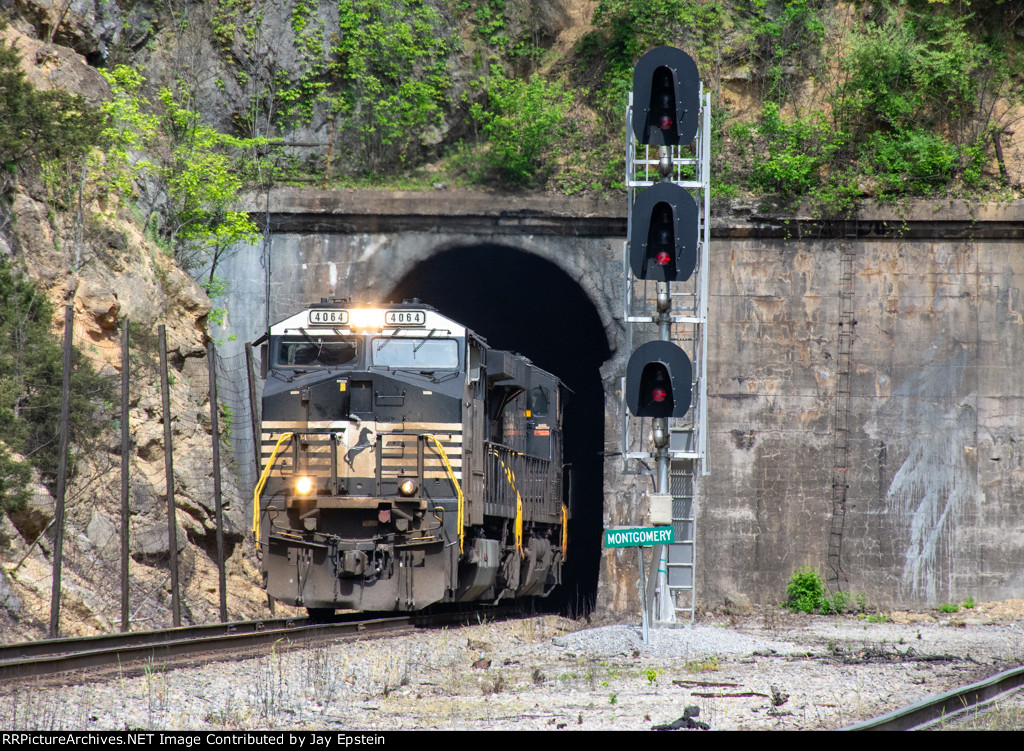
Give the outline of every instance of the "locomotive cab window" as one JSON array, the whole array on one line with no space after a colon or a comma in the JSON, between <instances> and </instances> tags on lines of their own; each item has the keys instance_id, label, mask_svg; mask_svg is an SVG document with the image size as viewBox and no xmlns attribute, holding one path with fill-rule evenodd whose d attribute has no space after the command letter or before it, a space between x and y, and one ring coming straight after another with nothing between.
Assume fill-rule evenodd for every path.
<instances>
[{"instance_id":1,"label":"locomotive cab window","mask_svg":"<svg viewBox=\"0 0 1024 751\"><path fill-rule=\"evenodd\" d=\"M459 367L459 343L453 339L409 338L401 337L379 337L372 340L370 351L373 365L392 368L408 368L422 370L447 369L455 369Z\"/></svg>"},{"instance_id":2,"label":"locomotive cab window","mask_svg":"<svg viewBox=\"0 0 1024 751\"><path fill-rule=\"evenodd\" d=\"M289 336L279 337L273 347L275 364L284 367L335 367L353 363L357 354L357 342L354 338L333 336L328 337L313 333L306 336Z\"/></svg>"},{"instance_id":3,"label":"locomotive cab window","mask_svg":"<svg viewBox=\"0 0 1024 751\"><path fill-rule=\"evenodd\" d=\"M548 414L549 406L549 402L547 393L545 389L539 386L532 389L530 393L530 410L532 415L536 417L545 416Z\"/></svg>"}]
</instances>

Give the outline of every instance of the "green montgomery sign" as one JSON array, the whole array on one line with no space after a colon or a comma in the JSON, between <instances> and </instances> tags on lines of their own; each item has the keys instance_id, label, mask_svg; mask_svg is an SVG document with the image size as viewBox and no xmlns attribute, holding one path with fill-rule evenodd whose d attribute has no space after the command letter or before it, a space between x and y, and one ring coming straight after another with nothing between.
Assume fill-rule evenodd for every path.
<instances>
[{"instance_id":1,"label":"green montgomery sign","mask_svg":"<svg viewBox=\"0 0 1024 751\"><path fill-rule=\"evenodd\" d=\"M649 546L667 544L672 544L674 540L674 527L670 526L662 527L632 528L620 528L605 531L605 548L622 547Z\"/></svg>"}]
</instances>

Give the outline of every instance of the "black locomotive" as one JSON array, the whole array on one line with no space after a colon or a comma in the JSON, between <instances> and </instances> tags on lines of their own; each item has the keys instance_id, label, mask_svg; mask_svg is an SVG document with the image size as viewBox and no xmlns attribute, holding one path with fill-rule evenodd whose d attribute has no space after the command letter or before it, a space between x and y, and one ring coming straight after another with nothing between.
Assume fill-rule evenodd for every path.
<instances>
[{"instance_id":1,"label":"black locomotive","mask_svg":"<svg viewBox=\"0 0 1024 751\"><path fill-rule=\"evenodd\" d=\"M435 603L546 595L559 583L567 549L568 508L563 498L562 429L563 384L524 357L489 347L483 338L418 301L368 308L323 300L271 327L263 351L265 382L262 405L262 472L254 494L254 530L261 552L265 588L274 599L319 613L339 608L380 611L420 609Z\"/></svg>"}]
</instances>

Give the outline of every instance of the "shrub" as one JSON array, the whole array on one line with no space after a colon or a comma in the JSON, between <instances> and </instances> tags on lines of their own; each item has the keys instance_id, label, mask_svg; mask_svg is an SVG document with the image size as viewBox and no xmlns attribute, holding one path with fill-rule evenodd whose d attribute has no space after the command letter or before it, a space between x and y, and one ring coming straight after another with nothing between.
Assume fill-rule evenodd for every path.
<instances>
[{"instance_id":1,"label":"shrub","mask_svg":"<svg viewBox=\"0 0 1024 751\"><path fill-rule=\"evenodd\" d=\"M875 133L868 143L866 165L879 180L880 194L892 194L925 195L948 183L952 176L958 160L957 149L940 135L924 129L916 129L892 134Z\"/></svg>"},{"instance_id":2,"label":"shrub","mask_svg":"<svg viewBox=\"0 0 1024 751\"><path fill-rule=\"evenodd\" d=\"M819 611L826 602L825 588L823 580L812 568L806 566L797 569L790 578L787 588L787 607L795 612L814 613Z\"/></svg>"},{"instance_id":3,"label":"shrub","mask_svg":"<svg viewBox=\"0 0 1024 751\"><path fill-rule=\"evenodd\" d=\"M841 146L844 140L843 134L836 132L827 124L819 113L787 120L781 118L778 104L770 102L765 104L756 132L764 144L764 153L754 161L750 182L754 188L775 193L786 199L793 199L804 195L820 183L822 168Z\"/></svg>"},{"instance_id":4,"label":"shrub","mask_svg":"<svg viewBox=\"0 0 1024 751\"><path fill-rule=\"evenodd\" d=\"M98 111L78 96L59 90L40 92L29 82L20 68L20 56L13 46L7 47L0 42L0 124L0 170L14 172L23 163L34 160L75 158L86 152L97 141L101 128L101 117Z\"/></svg>"},{"instance_id":5,"label":"shrub","mask_svg":"<svg viewBox=\"0 0 1024 751\"><path fill-rule=\"evenodd\" d=\"M571 95L563 90L558 83L549 83L536 74L527 80L505 78L500 72L489 80L489 106L474 104L471 109L472 116L481 123L484 134L488 137L489 147L485 157L485 164L507 183L519 186L534 182L542 176L543 158L549 155L563 131L563 123L571 105Z\"/></svg>"},{"instance_id":6,"label":"shrub","mask_svg":"<svg viewBox=\"0 0 1024 751\"><path fill-rule=\"evenodd\" d=\"M3 441L0 445L0 508L15 509L27 498L24 489L30 478L29 470L7 450L18 452L40 472L42 481L53 490L59 459L58 435L62 384L62 347L50 328L54 313L45 296L37 291L34 284L19 275L8 260L0 260L0 429ZM83 354L75 351L71 376L70 428L72 441L82 449L107 427L104 404L114 398L110 381L96 374Z\"/></svg>"}]
</instances>

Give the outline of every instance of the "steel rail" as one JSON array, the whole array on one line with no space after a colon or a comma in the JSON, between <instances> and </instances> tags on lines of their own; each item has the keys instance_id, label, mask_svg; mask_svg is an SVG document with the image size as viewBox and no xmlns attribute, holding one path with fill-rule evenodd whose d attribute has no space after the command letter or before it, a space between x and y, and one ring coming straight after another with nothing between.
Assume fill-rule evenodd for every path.
<instances>
[{"instance_id":1,"label":"steel rail","mask_svg":"<svg viewBox=\"0 0 1024 751\"><path fill-rule=\"evenodd\" d=\"M301 641L316 639L326 640L385 634L415 627L428 628L457 623L470 623L485 618L490 620L521 616L524 610L520 604L503 605L482 608L420 611L402 615L354 613L335 614L329 622L314 622L306 618L287 618L246 621L94 636L43 640L0 646L0 681L34 678L84 669L123 666L179 658L192 654L248 650L284 642L290 647Z\"/></svg>"},{"instance_id":2,"label":"steel rail","mask_svg":"<svg viewBox=\"0 0 1024 751\"><path fill-rule=\"evenodd\" d=\"M312 624L305 619L279 619L221 624L214 626L186 627L128 634L40 641L6 646L0 650L0 681L30 678L89 668L129 665L133 663L154 662L199 653L249 649L284 642L291 644L302 640L347 638L411 627L411 617L401 616Z\"/></svg>"},{"instance_id":3,"label":"steel rail","mask_svg":"<svg viewBox=\"0 0 1024 751\"><path fill-rule=\"evenodd\" d=\"M841 728L843 730L883 730L887 731L924 729L944 721L956 718L972 710L982 709L1006 694L1024 685L1024 666L1002 672L983 680L923 700L872 719Z\"/></svg>"},{"instance_id":4,"label":"steel rail","mask_svg":"<svg viewBox=\"0 0 1024 751\"><path fill-rule=\"evenodd\" d=\"M144 644L154 644L181 639L186 632L196 637L252 632L292 627L306 623L306 618L283 618L277 619L242 621L208 625L171 628L83 637L69 637L0 645L0 664L11 660L65 653L82 649L81 645L89 644L91 649L105 649Z\"/></svg>"}]
</instances>

